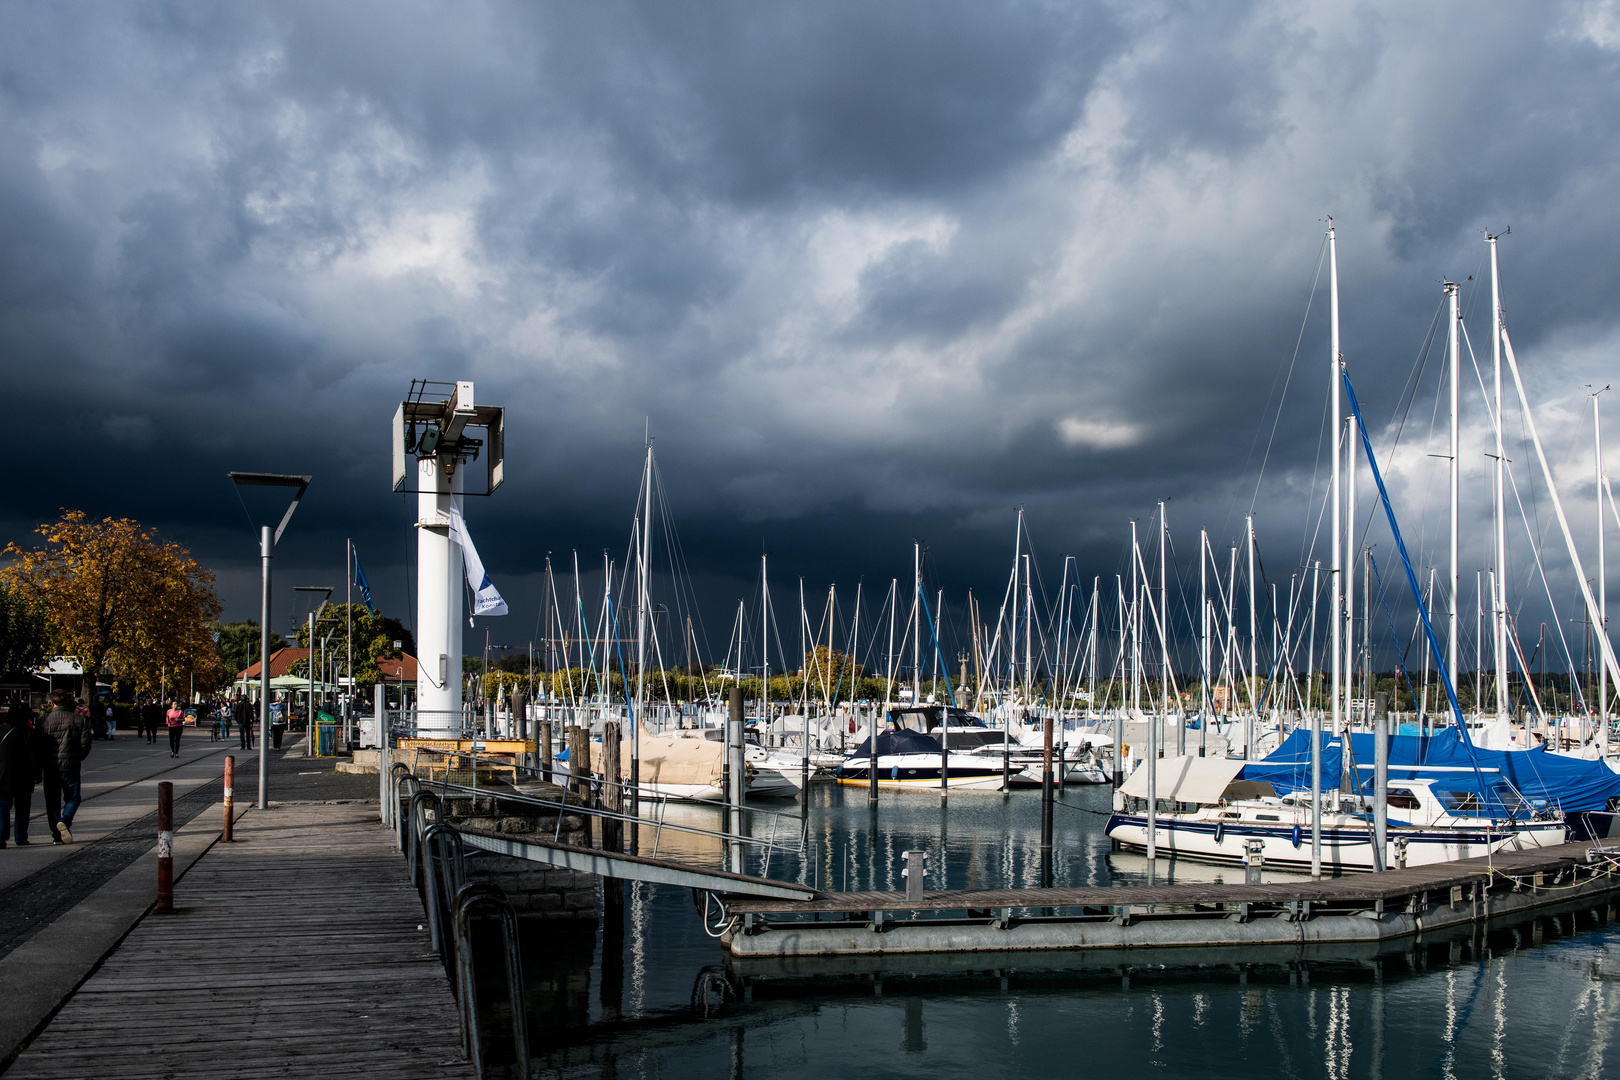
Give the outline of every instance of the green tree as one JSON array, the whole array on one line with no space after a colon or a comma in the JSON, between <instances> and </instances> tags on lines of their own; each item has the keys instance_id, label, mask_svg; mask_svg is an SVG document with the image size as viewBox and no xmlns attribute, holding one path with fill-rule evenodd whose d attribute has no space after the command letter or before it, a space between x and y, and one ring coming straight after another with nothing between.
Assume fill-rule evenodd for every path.
<instances>
[{"instance_id":1,"label":"green tree","mask_svg":"<svg viewBox=\"0 0 1620 1080\"><path fill-rule=\"evenodd\" d=\"M40 607L14 586L0 585L0 674L16 677L42 662L47 656L48 635L44 614Z\"/></svg>"},{"instance_id":2,"label":"green tree","mask_svg":"<svg viewBox=\"0 0 1620 1080\"><path fill-rule=\"evenodd\" d=\"M348 656L349 630L348 617L352 614L352 636L355 686L359 688L386 681L378 667L378 660L398 660L404 654L416 655L414 638L399 619L372 612L363 605L334 604L325 608L317 625L317 641L325 639L333 655L339 659L339 672ZM308 621L299 625L295 641L299 648L309 648ZM300 675L307 673L306 662L300 661L290 667L291 674Z\"/></svg>"},{"instance_id":3,"label":"green tree","mask_svg":"<svg viewBox=\"0 0 1620 1080\"><path fill-rule=\"evenodd\" d=\"M261 644L260 628L257 621L247 620L222 624L215 622L213 626L223 674L223 683L230 683L241 672L259 661ZM281 634L272 631L270 638L270 653L287 646Z\"/></svg>"}]
</instances>

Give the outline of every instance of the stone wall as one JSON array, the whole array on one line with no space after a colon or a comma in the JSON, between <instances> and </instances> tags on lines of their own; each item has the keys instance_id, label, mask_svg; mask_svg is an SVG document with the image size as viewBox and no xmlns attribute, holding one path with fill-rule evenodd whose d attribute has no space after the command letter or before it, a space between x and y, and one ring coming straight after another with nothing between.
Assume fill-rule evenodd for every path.
<instances>
[{"instance_id":1,"label":"stone wall","mask_svg":"<svg viewBox=\"0 0 1620 1080\"><path fill-rule=\"evenodd\" d=\"M598 879L593 874L551 867L502 855L469 851L466 860L467 879L493 882L505 892L519 918L560 919L592 919L596 918ZM446 820L453 825L519 836L536 835L578 846L589 846L586 817L564 812L559 834L557 813L518 804L497 802L493 808L490 801L452 798L446 803ZM542 798L562 800L562 789L548 784L524 785L524 791ZM579 803L577 797L569 795L569 803Z\"/></svg>"}]
</instances>

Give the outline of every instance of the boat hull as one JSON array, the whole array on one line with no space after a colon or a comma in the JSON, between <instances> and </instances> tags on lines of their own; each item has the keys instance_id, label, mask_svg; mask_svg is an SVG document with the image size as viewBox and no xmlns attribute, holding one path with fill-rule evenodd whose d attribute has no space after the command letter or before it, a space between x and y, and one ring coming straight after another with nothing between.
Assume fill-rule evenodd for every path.
<instances>
[{"instance_id":1,"label":"boat hull","mask_svg":"<svg viewBox=\"0 0 1620 1080\"><path fill-rule=\"evenodd\" d=\"M1275 869L1311 869L1310 824L1219 823L1201 820L1190 821L1167 815L1157 818L1154 847L1161 856L1237 865L1245 861L1249 839L1262 840L1264 866ZM1561 822L1525 824L1509 830L1470 828L1389 827L1385 866L1394 867L1399 863L1400 840L1405 840L1405 866L1412 867L1483 856L1491 852L1553 846L1565 842L1567 828ZM1322 830L1322 867L1340 871L1373 871L1373 845L1371 829L1364 826L1324 826ZM1145 815L1114 813L1106 826L1107 835L1128 850L1146 850L1147 822Z\"/></svg>"}]
</instances>

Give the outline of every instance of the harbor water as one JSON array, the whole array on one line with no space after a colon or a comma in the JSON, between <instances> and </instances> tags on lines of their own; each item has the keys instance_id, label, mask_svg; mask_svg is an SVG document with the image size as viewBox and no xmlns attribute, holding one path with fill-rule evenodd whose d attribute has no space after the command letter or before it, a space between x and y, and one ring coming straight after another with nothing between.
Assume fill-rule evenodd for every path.
<instances>
[{"instance_id":1,"label":"harbor water","mask_svg":"<svg viewBox=\"0 0 1620 1080\"><path fill-rule=\"evenodd\" d=\"M729 962L688 890L627 883L622 913L609 908L596 925L533 924L525 933L524 960L533 1074L548 1077L1004 1077L1045 1075L1252 1077L1620 1077L1610 1041L1620 1010L1620 935L1604 910L1557 911L1526 922L1447 938L1323 952L1233 949L814 960L788 965ZM883 791L874 814L864 788L817 784L810 795L805 856L770 854L769 875L836 889L902 889L903 850L929 851L929 889L1042 884L1038 793L902 791ZM1109 788L1068 788L1059 803L1049 874L1056 885L1144 883L1145 859L1112 851L1104 834ZM664 830L659 851L723 864L718 842ZM1157 881L1239 880L1243 870L1159 861ZM719 809L671 806L667 820L719 827ZM764 856L750 854L745 870L766 871ZM763 805L797 815L797 804Z\"/></svg>"}]
</instances>

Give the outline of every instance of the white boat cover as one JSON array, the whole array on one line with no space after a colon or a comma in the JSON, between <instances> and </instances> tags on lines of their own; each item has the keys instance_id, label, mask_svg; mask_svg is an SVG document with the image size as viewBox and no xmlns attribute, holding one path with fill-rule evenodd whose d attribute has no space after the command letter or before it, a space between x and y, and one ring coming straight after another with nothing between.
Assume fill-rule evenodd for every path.
<instances>
[{"instance_id":1,"label":"white boat cover","mask_svg":"<svg viewBox=\"0 0 1620 1080\"><path fill-rule=\"evenodd\" d=\"M724 742L704 740L701 732L692 731L678 734L653 735L643 734L640 745L641 764L640 777L642 783L720 787L724 771ZM621 741L620 762L621 779L628 780L631 761L631 748L629 739Z\"/></svg>"},{"instance_id":2,"label":"white boat cover","mask_svg":"<svg viewBox=\"0 0 1620 1080\"><path fill-rule=\"evenodd\" d=\"M1191 755L1166 757L1157 761L1157 799L1188 803L1213 804L1219 801L1245 764L1243 760L1220 757L1199 757ZM1137 768L1120 788L1122 794L1145 799L1148 795L1148 770L1145 763Z\"/></svg>"}]
</instances>

